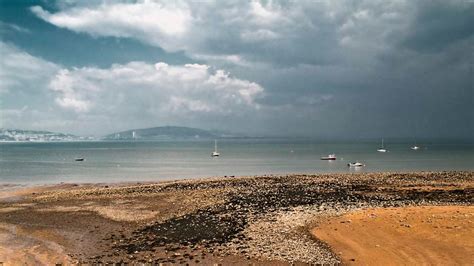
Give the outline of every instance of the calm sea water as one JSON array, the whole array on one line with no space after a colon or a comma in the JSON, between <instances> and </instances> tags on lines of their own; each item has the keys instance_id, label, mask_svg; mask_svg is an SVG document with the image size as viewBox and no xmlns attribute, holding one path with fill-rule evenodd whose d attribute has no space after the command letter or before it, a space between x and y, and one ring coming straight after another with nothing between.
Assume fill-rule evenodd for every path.
<instances>
[{"instance_id":1,"label":"calm sea water","mask_svg":"<svg viewBox=\"0 0 474 266\"><path fill-rule=\"evenodd\" d=\"M421 149L417 151L410 150L410 143L385 144L389 153L376 153L379 143L319 143L315 141L299 140L223 140L219 141L220 158L210 158L213 147L213 141L172 141L150 142L141 141L119 142L74 142L52 143L0 143L0 183L36 183L146 181L185 178L219 176L297 173L350 172L356 170L347 168L346 163L357 160L367 165L361 171L371 172L386 171L411 171L474 170L474 146L470 144L420 144ZM322 161L318 158L334 152L338 157L337 161ZM75 157L85 157L85 162L74 162Z\"/></svg>"}]
</instances>

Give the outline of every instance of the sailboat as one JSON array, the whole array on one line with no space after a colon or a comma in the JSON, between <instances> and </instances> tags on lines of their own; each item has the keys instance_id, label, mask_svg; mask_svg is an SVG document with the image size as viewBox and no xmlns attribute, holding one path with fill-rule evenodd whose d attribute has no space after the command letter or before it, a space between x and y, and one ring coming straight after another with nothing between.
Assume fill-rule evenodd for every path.
<instances>
[{"instance_id":1,"label":"sailboat","mask_svg":"<svg viewBox=\"0 0 474 266\"><path fill-rule=\"evenodd\" d=\"M411 148L410 146L411 150L419 150L420 148L420 147L416 145L416 142L415 145L414 144Z\"/></svg>"},{"instance_id":2,"label":"sailboat","mask_svg":"<svg viewBox=\"0 0 474 266\"><path fill-rule=\"evenodd\" d=\"M382 137L382 144L380 148L376 150L379 152L380 152L384 153L388 151L384 148L384 140Z\"/></svg>"},{"instance_id":3,"label":"sailboat","mask_svg":"<svg viewBox=\"0 0 474 266\"><path fill-rule=\"evenodd\" d=\"M217 150L217 140L215 140L214 150L211 155L211 157L216 157L220 156L220 154Z\"/></svg>"},{"instance_id":4,"label":"sailboat","mask_svg":"<svg viewBox=\"0 0 474 266\"><path fill-rule=\"evenodd\" d=\"M420 146L417 145L417 142L415 137L414 141L414 145L410 147L410 149L415 151L420 149Z\"/></svg>"}]
</instances>

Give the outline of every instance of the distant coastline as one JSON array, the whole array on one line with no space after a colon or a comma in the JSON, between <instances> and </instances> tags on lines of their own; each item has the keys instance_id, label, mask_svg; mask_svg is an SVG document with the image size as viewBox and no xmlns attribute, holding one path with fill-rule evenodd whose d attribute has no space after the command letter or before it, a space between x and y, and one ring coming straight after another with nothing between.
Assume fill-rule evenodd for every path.
<instances>
[{"instance_id":1,"label":"distant coastline","mask_svg":"<svg viewBox=\"0 0 474 266\"><path fill-rule=\"evenodd\" d=\"M197 128L178 126L159 126L159 127L132 129L112 133L101 136L79 136L74 134L39 130L15 129L0 128L0 143L23 142L67 142L90 141L156 141L185 140L189 141L198 140L229 139L252 139L275 140L289 140L328 143L371 143L380 142L380 138L376 137L339 137L333 136L329 137L317 136L300 136L270 135L256 135L217 130L208 130ZM416 139L412 137L406 137L393 136L385 138L386 143L409 143L434 144L453 143L474 144L474 138L461 139L457 138L438 138L420 137Z\"/></svg>"},{"instance_id":2,"label":"distant coastline","mask_svg":"<svg viewBox=\"0 0 474 266\"><path fill-rule=\"evenodd\" d=\"M158 141L167 140L188 140L234 138L249 138L249 136L223 131L212 131L196 128L177 126L164 126L160 127L133 129L113 133L98 137L94 136L78 136L70 134L46 131L15 129L0 129L0 142L51 142L74 141L111 141L115 140L119 141L136 140L150 141L154 140Z\"/></svg>"}]
</instances>

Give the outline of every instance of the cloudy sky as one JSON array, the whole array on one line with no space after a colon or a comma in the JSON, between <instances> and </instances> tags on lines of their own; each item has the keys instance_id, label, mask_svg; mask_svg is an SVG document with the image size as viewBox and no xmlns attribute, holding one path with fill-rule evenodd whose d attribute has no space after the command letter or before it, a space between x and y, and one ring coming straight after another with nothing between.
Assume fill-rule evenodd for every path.
<instances>
[{"instance_id":1,"label":"cloudy sky","mask_svg":"<svg viewBox=\"0 0 474 266\"><path fill-rule=\"evenodd\" d=\"M410 0L330 1L152 1L15 1L1 0L0 5L0 127L49 130L85 135L101 135L121 130L166 125L178 125L231 131L257 135L283 135L321 137L367 138L392 137L425 138L473 138L474 122L473 73L470 69L474 61L474 1L414 1Z\"/></svg>"}]
</instances>

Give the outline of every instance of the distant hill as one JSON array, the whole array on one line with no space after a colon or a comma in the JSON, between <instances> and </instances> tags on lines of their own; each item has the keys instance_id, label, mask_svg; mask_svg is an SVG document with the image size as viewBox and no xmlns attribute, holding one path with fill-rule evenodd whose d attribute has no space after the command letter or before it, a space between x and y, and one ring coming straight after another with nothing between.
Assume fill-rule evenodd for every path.
<instances>
[{"instance_id":1,"label":"distant hill","mask_svg":"<svg viewBox=\"0 0 474 266\"><path fill-rule=\"evenodd\" d=\"M162 126L164 127L159 127L140 129L135 129L119 132L113 133L105 136L104 139L109 140L130 140L134 139L141 140L155 140L178 139L208 139L217 138L221 136L206 130L195 128L186 127L170 126Z\"/></svg>"},{"instance_id":2,"label":"distant hill","mask_svg":"<svg viewBox=\"0 0 474 266\"><path fill-rule=\"evenodd\" d=\"M89 140L90 138L83 137L79 137L71 134L67 134L47 131L26 130L18 129L6 129L2 128L0 131L0 141L70 141L85 140Z\"/></svg>"}]
</instances>

